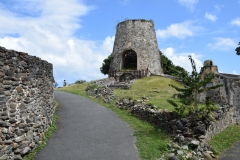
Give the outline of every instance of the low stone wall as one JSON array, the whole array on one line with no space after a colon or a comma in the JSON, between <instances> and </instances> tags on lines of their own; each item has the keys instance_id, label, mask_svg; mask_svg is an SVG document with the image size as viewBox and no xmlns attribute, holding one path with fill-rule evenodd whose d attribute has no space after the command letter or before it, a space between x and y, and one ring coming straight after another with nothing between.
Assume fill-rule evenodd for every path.
<instances>
[{"instance_id":1,"label":"low stone wall","mask_svg":"<svg viewBox=\"0 0 240 160\"><path fill-rule=\"evenodd\" d=\"M12 50L8 50L3 47L0 47L0 142L1 140L0 149L0 159L21 159L26 154L37 147L44 137L45 133L52 122L52 118L55 108L53 102L54 102L53 89L53 68L51 64L37 57L28 55L27 53L19 52Z\"/></svg>"},{"instance_id":2,"label":"low stone wall","mask_svg":"<svg viewBox=\"0 0 240 160\"><path fill-rule=\"evenodd\" d=\"M151 104L147 104L147 99L141 99L143 100L138 100L120 99L117 103L117 107L121 109L125 109L127 110L140 119L148 122L155 125L155 126L160 128L170 134L173 138L173 144L168 146L172 153L166 156L169 157L173 157L175 156L192 158L195 157L195 159L206 158L206 156L211 157L215 157L212 152L210 146L206 140L206 129L211 125L211 121L206 119L198 120L193 119L189 117L182 118L177 116L175 113L162 110L157 110L157 108Z\"/></svg>"},{"instance_id":3,"label":"low stone wall","mask_svg":"<svg viewBox=\"0 0 240 160\"><path fill-rule=\"evenodd\" d=\"M215 135L223 130L228 126L232 124L234 124L233 113L233 108L232 108L227 112L221 112L223 113L216 115L219 117L215 117L215 121L211 122L211 124L207 129L205 135L205 139L208 140L209 140ZM222 116L219 116L220 115Z\"/></svg>"},{"instance_id":4,"label":"low stone wall","mask_svg":"<svg viewBox=\"0 0 240 160\"><path fill-rule=\"evenodd\" d=\"M147 67L147 69L133 70L124 71L120 71L112 70L110 68L108 76L115 79L117 81L123 82L130 81L130 80L143 78L149 76L150 76L151 73L150 72Z\"/></svg>"}]
</instances>

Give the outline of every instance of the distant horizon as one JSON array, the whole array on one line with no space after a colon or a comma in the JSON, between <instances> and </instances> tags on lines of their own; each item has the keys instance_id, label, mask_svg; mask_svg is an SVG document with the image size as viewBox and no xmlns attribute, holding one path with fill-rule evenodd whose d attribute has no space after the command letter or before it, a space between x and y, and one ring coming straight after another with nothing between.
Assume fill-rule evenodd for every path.
<instances>
[{"instance_id":1,"label":"distant horizon","mask_svg":"<svg viewBox=\"0 0 240 160\"><path fill-rule=\"evenodd\" d=\"M240 75L240 56L236 55L235 49L238 45L240 32L240 16L238 13L240 5L240 0L225 1L221 0L206 1L200 0L185 0L151 1L147 2L136 0L111 0L96 1L76 0L62 1L54 0L50 1L44 0L40 1L30 0L15 1L3 0L0 3L0 20L2 25L0 25L0 46L22 52L28 53L29 55L36 56L53 64L53 72L56 82L61 86L65 78L70 85L78 80L84 80L89 81L106 78L100 71L103 60L109 56L112 52L116 31L116 25L124 20L139 19L153 20L156 33L159 50L175 64L185 68L189 73L191 70L191 65L188 59L188 54L192 56L196 63L197 68L201 68L205 60L212 60L214 64L218 66L219 72L229 74Z\"/></svg>"}]
</instances>

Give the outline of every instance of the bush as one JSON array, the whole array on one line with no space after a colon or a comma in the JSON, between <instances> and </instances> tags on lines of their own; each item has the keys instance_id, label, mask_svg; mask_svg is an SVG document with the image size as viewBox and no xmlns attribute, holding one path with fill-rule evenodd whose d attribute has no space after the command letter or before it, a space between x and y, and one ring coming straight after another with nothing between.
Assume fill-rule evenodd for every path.
<instances>
[{"instance_id":1,"label":"bush","mask_svg":"<svg viewBox=\"0 0 240 160\"><path fill-rule=\"evenodd\" d=\"M78 80L74 83L77 84L78 84L86 82L86 80Z\"/></svg>"}]
</instances>

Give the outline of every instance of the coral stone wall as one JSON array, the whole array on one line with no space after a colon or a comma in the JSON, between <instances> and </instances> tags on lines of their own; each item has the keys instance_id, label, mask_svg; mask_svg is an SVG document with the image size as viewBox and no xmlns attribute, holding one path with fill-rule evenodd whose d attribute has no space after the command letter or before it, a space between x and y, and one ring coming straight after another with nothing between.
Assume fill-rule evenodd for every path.
<instances>
[{"instance_id":1,"label":"coral stone wall","mask_svg":"<svg viewBox=\"0 0 240 160\"><path fill-rule=\"evenodd\" d=\"M220 109L216 112L219 113L215 115L215 119L218 121L214 121L208 129L206 135L207 139L210 139L212 136L221 131L229 125L232 124L240 123L240 78L238 75L234 75L221 73L216 73L215 72L216 76L214 80L214 84L223 84L223 87L218 88L210 91L207 94L212 96L215 103L217 103Z\"/></svg>"},{"instance_id":2,"label":"coral stone wall","mask_svg":"<svg viewBox=\"0 0 240 160\"><path fill-rule=\"evenodd\" d=\"M152 21L142 20L127 20L118 24L115 39L114 46L112 54L112 59L110 67L111 70L120 70L124 68L123 59L124 53L131 50L135 52L137 55L137 70L145 69L149 69L150 73L157 75L163 74L162 73L161 64L159 51L156 38L156 34L154 29L154 25Z\"/></svg>"},{"instance_id":3,"label":"coral stone wall","mask_svg":"<svg viewBox=\"0 0 240 160\"><path fill-rule=\"evenodd\" d=\"M28 55L27 53L19 52L12 50L8 50L3 47L0 47L0 143L0 159L20 159L26 154L36 147L44 137L44 134L47 130L50 124L54 110L53 81L53 68L51 64L37 57Z\"/></svg>"}]
</instances>

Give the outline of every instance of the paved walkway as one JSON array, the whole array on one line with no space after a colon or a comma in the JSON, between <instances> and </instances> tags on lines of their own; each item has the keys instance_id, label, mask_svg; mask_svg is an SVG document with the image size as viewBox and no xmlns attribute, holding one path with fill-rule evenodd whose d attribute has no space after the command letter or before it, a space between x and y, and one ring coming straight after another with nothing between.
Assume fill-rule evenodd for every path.
<instances>
[{"instance_id":1,"label":"paved walkway","mask_svg":"<svg viewBox=\"0 0 240 160\"><path fill-rule=\"evenodd\" d=\"M226 151L220 156L219 160L239 160L240 158L240 142L238 142L234 144L233 147Z\"/></svg>"},{"instance_id":2,"label":"paved walkway","mask_svg":"<svg viewBox=\"0 0 240 160\"><path fill-rule=\"evenodd\" d=\"M110 110L103 107L85 98L72 94L59 91L55 91L55 99L62 105L57 112L60 118L58 124L58 129L55 134L47 143L44 149L38 153L36 159L39 160L138 160L138 155L137 150L134 144L135 142L135 137L132 136L133 130Z\"/></svg>"}]
</instances>

